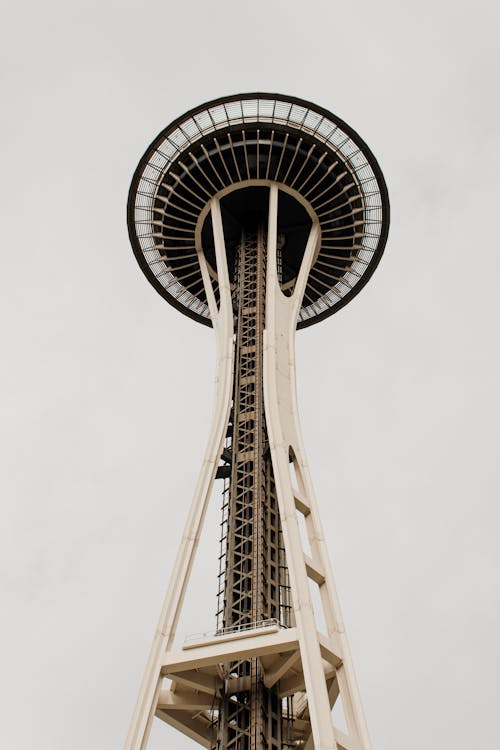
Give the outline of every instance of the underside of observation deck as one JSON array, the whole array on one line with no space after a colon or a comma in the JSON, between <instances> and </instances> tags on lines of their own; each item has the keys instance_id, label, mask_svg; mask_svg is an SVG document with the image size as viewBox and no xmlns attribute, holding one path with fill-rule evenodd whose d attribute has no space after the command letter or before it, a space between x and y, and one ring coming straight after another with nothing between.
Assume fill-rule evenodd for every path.
<instances>
[{"instance_id":1,"label":"underside of observation deck","mask_svg":"<svg viewBox=\"0 0 500 750\"><path fill-rule=\"evenodd\" d=\"M307 218L319 221L321 241L308 278L298 319L298 328L312 324L339 309L357 294L371 276L380 259L386 240L389 216L389 205L383 176L371 152L355 132L335 116L298 99L260 94L217 100L185 115L160 134L143 157L132 182L128 211L129 232L135 254L143 271L156 290L179 310L205 325L212 325L199 260L199 252L205 253L214 282L215 297L219 297L217 272L206 241L209 234L206 225L209 202L214 196L221 199L228 254L232 255L239 239L234 236L242 188L275 184L280 188L279 222L283 239L283 283L293 285L300 262L297 251L300 246L301 223L291 221L290 205L299 203ZM245 200L251 205L257 198L248 191ZM227 257L231 274L234 257Z\"/></svg>"}]
</instances>

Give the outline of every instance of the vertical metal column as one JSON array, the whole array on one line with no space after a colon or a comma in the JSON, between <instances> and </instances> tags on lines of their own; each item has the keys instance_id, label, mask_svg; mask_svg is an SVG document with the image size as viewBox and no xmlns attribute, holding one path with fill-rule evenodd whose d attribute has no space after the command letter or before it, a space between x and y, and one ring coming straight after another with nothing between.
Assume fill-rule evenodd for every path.
<instances>
[{"instance_id":1,"label":"vertical metal column","mask_svg":"<svg viewBox=\"0 0 500 750\"><path fill-rule=\"evenodd\" d=\"M235 279L236 330L232 424L231 473L228 501L224 502L223 533L226 541L224 570L223 606L219 605L219 626L228 629L248 628L268 619L280 620L283 625L289 625L290 611L286 562L282 543L278 509L265 423L263 395L263 333L265 314L266 240L264 228L260 225L256 232L244 233L237 252ZM224 694L220 706L217 746L221 750L282 750L282 704L276 688L265 688L258 658L226 664L224 670Z\"/></svg>"}]
</instances>

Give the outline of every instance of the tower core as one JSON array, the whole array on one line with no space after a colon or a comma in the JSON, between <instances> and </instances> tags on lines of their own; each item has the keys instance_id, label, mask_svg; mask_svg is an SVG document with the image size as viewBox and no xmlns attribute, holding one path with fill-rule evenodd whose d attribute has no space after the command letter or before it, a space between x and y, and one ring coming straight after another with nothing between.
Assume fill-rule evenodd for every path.
<instances>
[{"instance_id":1,"label":"tower core","mask_svg":"<svg viewBox=\"0 0 500 750\"><path fill-rule=\"evenodd\" d=\"M370 278L384 250L389 224L389 201L382 173L369 149L354 131L333 114L303 100L274 94L256 93L225 97L193 109L160 133L143 156L133 178L127 207L130 239L141 268L155 289L178 310L215 330L217 356L215 407L208 445L126 743L126 750L145 750L155 715L210 750L280 750L284 748L369 750L370 744L300 431L296 398L294 344L295 330L320 321L348 303ZM213 631L175 647L176 628L210 496L216 480L220 487L222 513L216 623ZM343 730L333 724L331 713L335 703L341 703L346 725Z\"/></svg>"}]
</instances>

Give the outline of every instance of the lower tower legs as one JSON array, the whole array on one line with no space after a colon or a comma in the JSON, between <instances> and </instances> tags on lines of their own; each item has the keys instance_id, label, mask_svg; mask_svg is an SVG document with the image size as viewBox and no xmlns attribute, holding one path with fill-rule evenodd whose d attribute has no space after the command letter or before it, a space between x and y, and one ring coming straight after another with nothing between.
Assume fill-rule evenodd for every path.
<instances>
[{"instance_id":1,"label":"lower tower legs","mask_svg":"<svg viewBox=\"0 0 500 750\"><path fill-rule=\"evenodd\" d=\"M209 443L126 744L126 750L145 750L154 715L207 748L243 750L280 749L290 746L312 750L371 750L300 431L295 388L294 337L298 313L319 238L319 224L313 220L301 267L289 297L280 288L277 238L278 185L270 184L267 234L261 226L251 242L247 236L241 244L236 279L237 336L233 332L233 291L230 285L219 200L210 200L219 292L217 304L207 263L200 250L199 260L217 343L217 368L215 409ZM176 648L173 640L215 475L228 476L228 465L230 477L223 596L218 630ZM333 726L331 711L336 702L341 701L348 732ZM325 627L322 633L312 601L311 587L317 587ZM309 549L305 551L298 518L303 517ZM287 596L290 585L291 610Z\"/></svg>"}]
</instances>

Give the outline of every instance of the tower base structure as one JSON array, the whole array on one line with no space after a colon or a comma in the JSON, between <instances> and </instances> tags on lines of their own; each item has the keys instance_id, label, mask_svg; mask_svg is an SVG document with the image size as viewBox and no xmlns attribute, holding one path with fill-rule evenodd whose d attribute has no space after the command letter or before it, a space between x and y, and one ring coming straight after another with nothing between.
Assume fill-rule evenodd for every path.
<instances>
[{"instance_id":1,"label":"tower base structure","mask_svg":"<svg viewBox=\"0 0 500 750\"><path fill-rule=\"evenodd\" d=\"M216 342L215 406L208 444L127 738L125 750L145 750L155 716L207 748L250 750L293 748L311 750L370 750L370 743L299 426L296 392L294 339L300 307L320 240L320 227L316 215L311 215L310 229L295 285L284 294L279 273L278 197L282 185L262 178L258 183L268 189L265 273L265 301L262 325L262 387L266 434L272 469L272 481L286 561L291 613L285 625L282 616L259 618L259 608L253 608L254 618L241 623L227 614L222 627L208 635L184 643L180 649L173 647L176 629L214 481L228 457L224 453L229 426L239 417L234 410L235 335L234 330L233 296L219 195L209 201L216 266L217 290L204 253L198 246L197 254ZM255 664L259 671L258 685L272 697L266 701L259 699L269 725L279 717L281 729L264 734L257 721L244 732L228 734L228 730L238 725L237 711L228 717L227 707L237 707L242 695L256 695L248 674L227 667L242 662ZM332 710L337 702L341 703L347 732L333 725ZM301 534L301 525L306 530L305 539Z\"/></svg>"}]
</instances>

